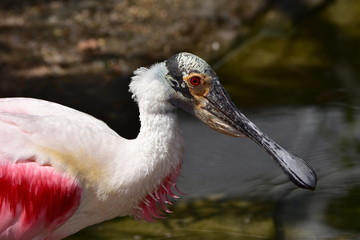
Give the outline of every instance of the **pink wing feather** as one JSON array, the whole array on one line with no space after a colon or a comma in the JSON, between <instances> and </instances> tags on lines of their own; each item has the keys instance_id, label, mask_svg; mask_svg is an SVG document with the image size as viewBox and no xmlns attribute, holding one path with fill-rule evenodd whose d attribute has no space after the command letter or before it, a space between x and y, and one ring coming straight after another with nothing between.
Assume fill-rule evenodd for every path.
<instances>
[{"instance_id":1,"label":"pink wing feather","mask_svg":"<svg viewBox=\"0 0 360 240\"><path fill-rule=\"evenodd\" d=\"M5 120L0 120L1 125L0 132L0 144L4 144L5 146L0 146L1 149L7 149L6 144L9 144L9 151L0 151L0 239L32 239L36 237L44 238L52 231L59 227L74 214L80 204L82 190L78 182L72 177L58 171L52 167L41 165L36 162L36 152L33 157L21 158L17 151L22 144L27 145L26 132L16 131L11 128L17 127L15 123ZM72 112L72 110L56 104L52 106L46 102L38 100L26 99L17 99L0 99L0 113L6 113L11 118L11 114L24 117L41 116L49 114L54 115L66 114L66 111ZM56 111L58 106L61 111Z\"/></svg>"},{"instance_id":2,"label":"pink wing feather","mask_svg":"<svg viewBox=\"0 0 360 240\"><path fill-rule=\"evenodd\" d=\"M11 163L2 159L2 162L8 162L4 164L0 165L0 239L31 239L37 236L44 236L64 223L75 212L79 205L81 196L81 190L78 184L73 179L58 172L50 166L40 166L37 162L28 161L16 163Z\"/></svg>"}]
</instances>

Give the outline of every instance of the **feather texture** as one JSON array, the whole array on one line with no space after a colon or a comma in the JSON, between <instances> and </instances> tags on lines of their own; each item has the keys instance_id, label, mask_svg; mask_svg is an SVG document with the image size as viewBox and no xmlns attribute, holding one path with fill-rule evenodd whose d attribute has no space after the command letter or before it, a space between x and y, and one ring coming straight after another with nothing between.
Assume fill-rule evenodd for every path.
<instances>
[{"instance_id":1,"label":"feather texture","mask_svg":"<svg viewBox=\"0 0 360 240\"><path fill-rule=\"evenodd\" d=\"M17 163L10 163L3 158L0 167L0 239L30 239L44 237L49 233L60 226L73 215L80 203L81 195L81 189L75 180L56 171L51 166L41 166L37 163L30 160Z\"/></svg>"}]
</instances>

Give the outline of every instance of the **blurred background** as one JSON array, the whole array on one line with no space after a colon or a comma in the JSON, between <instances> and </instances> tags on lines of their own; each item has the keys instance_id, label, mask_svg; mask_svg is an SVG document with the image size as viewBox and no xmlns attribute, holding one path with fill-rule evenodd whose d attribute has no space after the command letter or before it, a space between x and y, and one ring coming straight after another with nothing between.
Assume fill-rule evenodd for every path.
<instances>
[{"instance_id":1,"label":"blurred background","mask_svg":"<svg viewBox=\"0 0 360 240\"><path fill-rule=\"evenodd\" d=\"M135 138L139 130L138 111L128 92L128 86L132 73L136 68L162 61L178 51L189 51L207 60L215 69L225 87L241 110L264 131L283 146L308 161L318 173L318 188L313 192L295 188L265 152L250 140L233 138L219 134L186 114L180 113L185 140L185 152L184 167L177 183L184 194L171 209L175 212L166 219L151 223L134 220L129 217L120 218L90 227L68 238L69 240L90 239L275 239L332 239L337 240L360 239L360 2L356 0L194 0L190 1L170 0L0 0L0 97L22 96L39 98L57 102L91 114L103 120L125 138Z\"/></svg>"}]
</instances>

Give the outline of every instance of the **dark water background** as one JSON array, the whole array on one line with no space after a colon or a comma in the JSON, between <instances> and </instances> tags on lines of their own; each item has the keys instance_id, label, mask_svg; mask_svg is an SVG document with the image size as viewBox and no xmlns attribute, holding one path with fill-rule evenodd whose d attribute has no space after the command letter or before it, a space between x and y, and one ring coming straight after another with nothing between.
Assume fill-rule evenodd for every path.
<instances>
[{"instance_id":1,"label":"dark water background","mask_svg":"<svg viewBox=\"0 0 360 240\"><path fill-rule=\"evenodd\" d=\"M163 49L153 48L142 51L139 45L149 42L135 36L142 28L117 35L118 39L133 43L138 41L137 49L132 45L128 48L129 54L109 54L126 50L111 48L105 55L85 40L86 54L82 60L66 55L59 59L52 56L50 38L67 52L68 28L53 31L48 29L44 37L32 43L35 48L22 49L13 47L24 38L34 39L34 33L26 32L26 28L0 25L0 72L2 76L0 83L1 96L28 96L56 101L89 113L104 120L124 137L136 137L138 129L137 110L127 91L131 71L140 66L164 59L179 50L194 52L207 59L215 69L225 87L242 112L282 146L303 158L313 166L318 175L318 188L313 192L295 188L265 152L249 139L233 138L219 134L186 114L180 112L180 118L184 133L186 150L182 175L179 179L179 187L185 194L171 209L175 212L166 219L151 223L139 222L128 217L115 219L86 229L67 239L74 239L262 239L331 239L336 240L360 239L360 17L360 2L355 0L310 1L269 1L271 6L265 5L248 22L243 17L242 24L234 23L232 15L225 15L215 21L206 15L206 9L192 13L200 18L179 19L175 21L195 21L194 26L198 27L197 19L203 23L210 20L214 29L204 27L203 31L217 31L222 33L207 36L211 39L210 46L197 38L195 42L168 38L178 42L176 46ZM36 14L40 5L30 1L28 5L20 4L22 12L18 13L10 1L4 1L0 17L8 21L21 22L16 16ZM47 16L51 21L66 14L55 9L65 3L77 9L78 5L70 1L51 1L55 17ZM239 33L226 45L221 41L232 35L231 26ZM46 54L36 57L28 53L41 51L37 45L44 45ZM191 29L203 29L194 27L183 31L181 36L201 34L200 30L194 34ZM44 35L44 26L37 22L37 30ZM84 6L94 4L94 1L80 1ZM91 20L93 24L102 23L100 18ZM138 10L146 8L135 4ZM78 72L77 63L83 67Z\"/></svg>"}]
</instances>

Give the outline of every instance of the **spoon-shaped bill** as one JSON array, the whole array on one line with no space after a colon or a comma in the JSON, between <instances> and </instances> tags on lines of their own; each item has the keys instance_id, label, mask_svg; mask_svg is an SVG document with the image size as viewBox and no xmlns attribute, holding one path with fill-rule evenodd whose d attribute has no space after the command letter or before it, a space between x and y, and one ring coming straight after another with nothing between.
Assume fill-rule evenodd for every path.
<instances>
[{"instance_id":1,"label":"spoon-shaped bill","mask_svg":"<svg viewBox=\"0 0 360 240\"><path fill-rule=\"evenodd\" d=\"M313 190L315 189L317 180L316 174L309 164L297 156L289 152L283 148L277 143L262 132L261 132L259 128L246 118L241 112L237 111L234 117L234 122L239 131L241 131L245 135L250 138L266 150L279 165L287 176L288 176L293 183L302 188Z\"/></svg>"},{"instance_id":2,"label":"spoon-shaped bill","mask_svg":"<svg viewBox=\"0 0 360 240\"><path fill-rule=\"evenodd\" d=\"M200 103L195 111L195 115L214 129L222 133L237 137L246 136L250 138L266 150L279 165L293 183L302 188L314 190L316 186L317 180L315 171L303 160L287 151L265 134L243 114L238 109L232 101L227 93L219 82L216 83L209 92L204 101Z\"/></svg>"}]
</instances>

